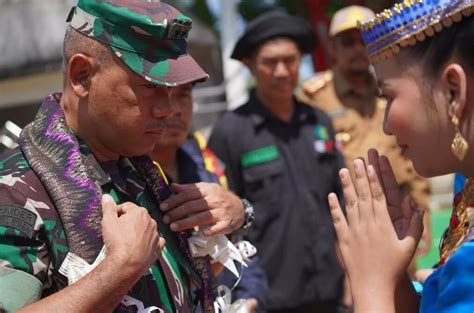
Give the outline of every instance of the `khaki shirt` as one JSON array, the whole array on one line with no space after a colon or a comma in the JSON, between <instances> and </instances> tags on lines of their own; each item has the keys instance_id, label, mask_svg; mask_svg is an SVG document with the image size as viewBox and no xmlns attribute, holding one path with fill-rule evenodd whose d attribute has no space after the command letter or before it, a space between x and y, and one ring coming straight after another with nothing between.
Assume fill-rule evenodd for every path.
<instances>
[{"instance_id":1,"label":"khaki shirt","mask_svg":"<svg viewBox=\"0 0 474 313\"><path fill-rule=\"evenodd\" d=\"M327 70L304 82L301 88L300 97L303 101L323 110L331 117L336 134L336 138L343 145L343 153L348 167L352 172L354 159L360 157L366 158L369 148L376 148L380 154L386 155L390 160L397 179L403 191L410 192L419 207L427 209L429 205L430 189L429 181L417 175L414 170L411 161L402 156L394 136L388 136L383 131L383 123L385 107L385 102L376 96L376 87L374 81L369 81L367 90L354 90L344 78L339 73L332 70Z\"/></svg>"}]
</instances>

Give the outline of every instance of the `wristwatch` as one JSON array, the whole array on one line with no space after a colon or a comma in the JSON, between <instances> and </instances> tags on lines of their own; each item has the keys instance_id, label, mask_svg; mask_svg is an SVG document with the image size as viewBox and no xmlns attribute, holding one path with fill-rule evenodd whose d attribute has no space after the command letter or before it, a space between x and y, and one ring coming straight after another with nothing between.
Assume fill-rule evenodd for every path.
<instances>
[{"instance_id":1,"label":"wristwatch","mask_svg":"<svg viewBox=\"0 0 474 313\"><path fill-rule=\"evenodd\" d=\"M244 209L245 220L243 225L241 226L240 230L247 231L252 227L255 219L255 216L254 209L251 203L246 199L242 199L242 201Z\"/></svg>"}]
</instances>

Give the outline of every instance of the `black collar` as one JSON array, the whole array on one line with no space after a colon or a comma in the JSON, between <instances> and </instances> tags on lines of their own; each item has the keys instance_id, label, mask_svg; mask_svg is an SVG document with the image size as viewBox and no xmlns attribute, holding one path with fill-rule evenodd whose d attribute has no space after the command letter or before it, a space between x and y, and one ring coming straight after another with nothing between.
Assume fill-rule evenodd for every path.
<instances>
[{"instance_id":1,"label":"black collar","mask_svg":"<svg viewBox=\"0 0 474 313\"><path fill-rule=\"evenodd\" d=\"M261 127L264 123L269 122L269 123L276 122L290 124L308 122L306 121L314 122L317 120L317 116L315 110L308 105L301 102L295 97L293 97L295 108L292 119L291 119L290 123L283 122L272 114L264 105L261 101L256 94L255 90L250 91L249 101L248 101L250 112L250 116L251 120L255 127Z\"/></svg>"}]
</instances>

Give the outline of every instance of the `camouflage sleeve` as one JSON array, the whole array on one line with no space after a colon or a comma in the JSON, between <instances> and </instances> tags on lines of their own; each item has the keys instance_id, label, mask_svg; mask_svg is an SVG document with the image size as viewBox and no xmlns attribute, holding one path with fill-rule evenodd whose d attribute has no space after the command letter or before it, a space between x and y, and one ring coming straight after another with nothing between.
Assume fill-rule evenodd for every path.
<instances>
[{"instance_id":1,"label":"camouflage sleeve","mask_svg":"<svg viewBox=\"0 0 474 313\"><path fill-rule=\"evenodd\" d=\"M23 176L17 177L0 176L0 308L8 312L13 311L25 305L39 300L49 275L50 263L46 239L42 231L43 221L36 208L49 208L46 204L36 199L24 196L24 194L34 194L34 192L21 193L32 187L22 181Z\"/></svg>"}]
</instances>

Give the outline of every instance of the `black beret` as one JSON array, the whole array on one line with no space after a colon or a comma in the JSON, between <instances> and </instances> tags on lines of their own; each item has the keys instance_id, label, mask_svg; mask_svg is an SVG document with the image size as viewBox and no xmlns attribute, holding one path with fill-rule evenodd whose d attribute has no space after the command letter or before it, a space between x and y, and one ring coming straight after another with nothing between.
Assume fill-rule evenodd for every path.
<instances>
[{"instance_id":1,"label":"black beret","mask_svg":"<svg viewBox=\"0 0 474 313\"><path fill-rule=\"evenodd\" d=\"M316 47L316 40L313 31L307 22L303 19L299 17L289 15L280 11L271 11L257 17L249 23L244 33L237 42L231 55L232 59L240 60L251 55L259 45L267 41L276 37L287 37L293 39L297 44L303 53L309 53Z\"/></svg>"}]
</instances>

